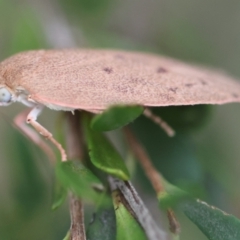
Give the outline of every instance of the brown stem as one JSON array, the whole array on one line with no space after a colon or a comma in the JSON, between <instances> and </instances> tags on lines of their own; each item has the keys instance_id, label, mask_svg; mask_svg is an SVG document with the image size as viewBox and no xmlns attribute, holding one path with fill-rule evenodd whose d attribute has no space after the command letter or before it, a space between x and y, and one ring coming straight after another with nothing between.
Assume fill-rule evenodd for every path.
<instances>
[{"instance_id":1,"label":"brown stem","mask_svg":"<svg viewBox=\"0 0 240 240\"><path fill-rule=\"evenodd\" d=\"M172 233L176 235L180 234L181 230L180 224L179 223L175 215L175 214L172 209L169 208L167 211L167 213L169 224L169 228Z\"/></svg>"},{"instance_id":2,"label":"brown stem","mask_svg":"<svg viewBox=\"0 0 240 240\"><path fill-rule=\"evenodd\" d=\"M84 216L83 205L81 201L75 196L71 193L70 196L70 208L71 220L70 235L70 239L73 240L86 240L85 230L84 221Z\"/></svg>"},{"instance_id":3,"label":"brown stem","mask_svg":"<svg viewBox=\"0 0 240 240\"><path fill-rule=\"evenodd\" d=\"M160 174L159 173L154 167L145 150L142 145L138 142L132 132L127 128L124 129L124 130L126 137L131 149L138 159L141 164L143 168L153 187L157 194L163 191L164 191L164 187L162 183Z\"/></svg>"},{"instance_id":4,"label":"brown stem","mask_svg":"<svg viewBox=\"0 0 240 240\"><path fill-rule=\"evenodd\" d=\"M83 135L80 125L81 127L80 120L80 112L78 111L77 110L74 114L74 116L71 112L67 113L67 115L68 131L66 145L67 143L68 157L70 159L74 159L76 158L82 160L84 156L83 145Z\"/></svg>"},{"instance_id":5,"label":"brown stem","mask_svg":"<svg viewBox=\"0 0 240 240\"><path fill-rule=\"evenodd\" d=\"M127 128L125 128L124 131L128 142L133 152L136 156L143 168L154 189L158 196L161 192L165 191L165 189L162 182L162 178L159 172L156 170L142 145L139 143L131 131ZM176 218L174 213L172 209L168 208L170 209L167 209L168 220L169 220L170 231L176 235L180 233L180 225Z\"/></svg>"},{"instance_id":6,"label":"brown stem","mask_svg":"<svg viewBox=\"0 0 240 240\"><path fill-rule=\"evenodd\" d=\"M67 142L66 140L67 145L68 155L69 159L77 159L75 158L82 160L84 156L83 147L83 142L81 130L80 126L80 112L77 111L74 115L70 113L67 113L68 132L67 133ZM84 212L83 205L80 199L71 193L70 196L70 213L71 217L70 238L72 240L86 240L86 237L84 223Z\"/></svg>"},{"instance_id":7,"label":"brown stem","mask_svg":"<svg viewBox=\"0 0 240 240\"><path fill-rule=\"evenodd\" d=\"M158 226L156 223L149 212L142 200L139 196L135 189L130 182L126 181L123 181L113 177L109 176L108 180L109 180L111 190L114 191L120 190L132 211L136 217L137 220L143 229L146 234L147 238L150 240L154 240L159 239L164 240L168 240L169 238L168 234L165 232L164 227L158 224Z\"/></svg>"},{"instance_id":8,"label":"brown stem","mask_svg":"<svg viewBox=\"0 0 240 240\"><path fill-rule=\"evenodd\" d=\"M158 116L154 114L153 113L149 108L146 108L143 113L146 117L150 119L159 126L166 132L169 137L173 137L175 135L175 131L173 129L170 125Z\"/></svg>"}]
</instances>

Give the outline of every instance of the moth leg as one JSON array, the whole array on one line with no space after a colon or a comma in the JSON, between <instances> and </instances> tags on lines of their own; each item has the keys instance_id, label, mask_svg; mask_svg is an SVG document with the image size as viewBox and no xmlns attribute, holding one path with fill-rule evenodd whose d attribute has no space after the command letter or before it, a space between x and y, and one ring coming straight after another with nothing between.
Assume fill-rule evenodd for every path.
<instances>
[{"instance_id":1,"label":"moth leg","mask_svg":"<svg viewBox=\"0 0 240 240\"><path fill-rule=\"evenodd\" d=\"M146 108L143 113L144 115L158 125L166 132L168 136L173 137L175 135L175 131L162 119L158 116L153 113L152 112L149 108Z\"/></svg>"},{"instance_id":2,"label":"moth leg","mask_svg":"<svg viewBox=\"0 0 240 240\"><path fill-rule=\"evenodd\" d=\"M44 106L40 105L36 105L30 112L27 116L27 123L32 125L36 130L38 132L46 138L50 140L59 150L61 154L62 161L66 161L67 160L67 156L65 151L62 146L52 135L49 131L36 121L39 114L41 113Z\"/></svg>"},{"instance_id":3,"label":"moth leg","mask_svg":"<svg viewBox=\"0 0 240 240\"><path fill-rule=\"evenodd\" d=\"M14 122L15 127L16 127L22 131L24 135L25 135L37 145L43 150L52 162L55 162L56 160L55 155L53 151L45 141L31 128L27 125L26 124L26 119L29 112L29 110L27 109L19 114L15 117Z\"/></svg>"}]
</instances>

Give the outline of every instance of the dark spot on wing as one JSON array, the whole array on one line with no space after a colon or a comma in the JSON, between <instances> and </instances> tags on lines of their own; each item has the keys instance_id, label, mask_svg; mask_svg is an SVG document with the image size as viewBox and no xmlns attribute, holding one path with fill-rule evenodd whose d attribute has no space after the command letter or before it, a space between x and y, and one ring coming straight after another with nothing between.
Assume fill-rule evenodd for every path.
<instances>
[{"instance_id":1,"label":"dark spot on wing","mask_svg":"<svg viewBox=\"0 0 240 240\"><path fill-rule=\"evenodd\" d=\"M207 85L207 82L205 80L201 79L200 78L200 83L203 85Z\"/></svg>"},{"instance_id":2,"label":"dark spot on wing","mask_svg":"<svg viewBox=\"0 0 240 240\"><path fill-rule=\"evenodd\" d=\"M131 83L134 83L137 87L138 84L145 85L147 84L147 82L144 78L134 77L131 76L130 79Z\"/></svg>"},{"instance_id":3,"label":"dark spot on wing","mask_svg":"<svg viewBox=\"0 0 240 240\"><path fill-rule=\"evenodd\" d=\"M170 91L174 93L176 93L176 92L178 88L176 87L174 88L169 88L169 92Z\"/></svg>"},{"instance_id":4,"label":"dark spot on wing","mask_svg":"<svg viewBox=\"0 0 240 240\"><path fill-rule=\"evenodd\" d=\"M103 70L109 74L113 72L113 69L108 67L105 67Z\"/></svg>"},{"instance_id":5,"label":"dark spot on wing","mask_svg":"<svg viewBox=\"0 0 240 240\"><path fill-rule=\"evenodd\" d=\"M190 88L191 87L195 85L192 83L186 83L185 86Z\"/></svg>"},{"instance_id":6,"label":"dark spot on wing","mask_svg":"<svg viewBox=\"0 0 240 240\"><path fill-rule=\"evenodd\" d=\"M168 72L165 68L161 67L160 66L157 70L157 73L167 73Z\"/></svg>"},{"instance_id":7,"label":"dark spot on wing","mask_svg":"<svg viewBox=\"0 0 240 240\"><path fill-rule=\"evenodd\" d=\"M237 98L239 98L239 95L236 93L232 93L232 97Z\"/></svg>"}]
</instances>

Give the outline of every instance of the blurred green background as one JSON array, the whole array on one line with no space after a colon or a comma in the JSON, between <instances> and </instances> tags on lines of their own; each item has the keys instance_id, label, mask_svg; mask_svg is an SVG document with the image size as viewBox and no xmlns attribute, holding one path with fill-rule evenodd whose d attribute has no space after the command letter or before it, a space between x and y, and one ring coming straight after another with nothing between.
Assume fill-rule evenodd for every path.
<instances>
[{"instance_id":1,"label":"blurred green background","mask_svg":"<svg viewBox=\"0 0 240 240\"><path fill-rule=\"evenodd\" d=\"M124 0L0 0L0 60L21 50L78 46L77 47L117 48L147 51L171 56L185 61L197 63L223 69L233 75L240 78L240 70L239 66L240 58L240 2L236 0L220 0L216 1L200 0ZM204 200L240 218L240 191L238 186L240 171L240 146L240 129L238 125L240 118L240 104L229 104L221 106L174 107L157 109L160 115L168 121L177 131L177 137L170 139L156 126L143 116L135 122L132 127L147 149L155 165L169 181L189 190L195 191L197 196L201 195ZM53 176L53 170L44 154L35 146L18 132L11 124L12 120L24 107L17 104L7 108L1 108L0 117L0 239L7 240L24 240L28 239L41 240L58 240L63 238L69 227L69 217L67 203L56 212L51 211ZM147 205L157 220L159 213L155 211L156 202L152 199L153 193L149 190L149 184L142 172L138 167L134 177L135 183ZM207 240L195 226L180 213L177 214L182 226L181 238L185 240ZM54 132L59 113L46 109L38 121Z\"/></svg>"}]
</instances>

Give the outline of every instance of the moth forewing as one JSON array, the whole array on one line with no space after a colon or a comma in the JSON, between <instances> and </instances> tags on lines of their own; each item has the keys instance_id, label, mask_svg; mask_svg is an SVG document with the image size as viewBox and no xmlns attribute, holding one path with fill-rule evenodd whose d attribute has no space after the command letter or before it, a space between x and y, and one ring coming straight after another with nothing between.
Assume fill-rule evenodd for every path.
<instances>
[{"instance_id":1,"label":"moth forewing","mask_svg":"<svg viewBox=\"0 0 240 240\"><path fill-rule=\"evenodd\" d=\"M61 145L53 138L51 134L37 122L37 117L40 113L43 107L46 106L54 110L74 111L76 109L81 109L92 112L100 112L113 105L118 104L149 106L161 107L160 106L205 104L220 104L240 101L240 83L231 77L217 71L194 66L172 59L151 54L113 50L71 49L63 50L40 50L23 52L15 55L5 60L0 63L0 106L8 105L12 102L19 101L32 108L27 118L27 122L31 124L35 129L53 142L61 152L62 156L62 160L66 160L66 155Z\"/></svg>"}]
</instances>

